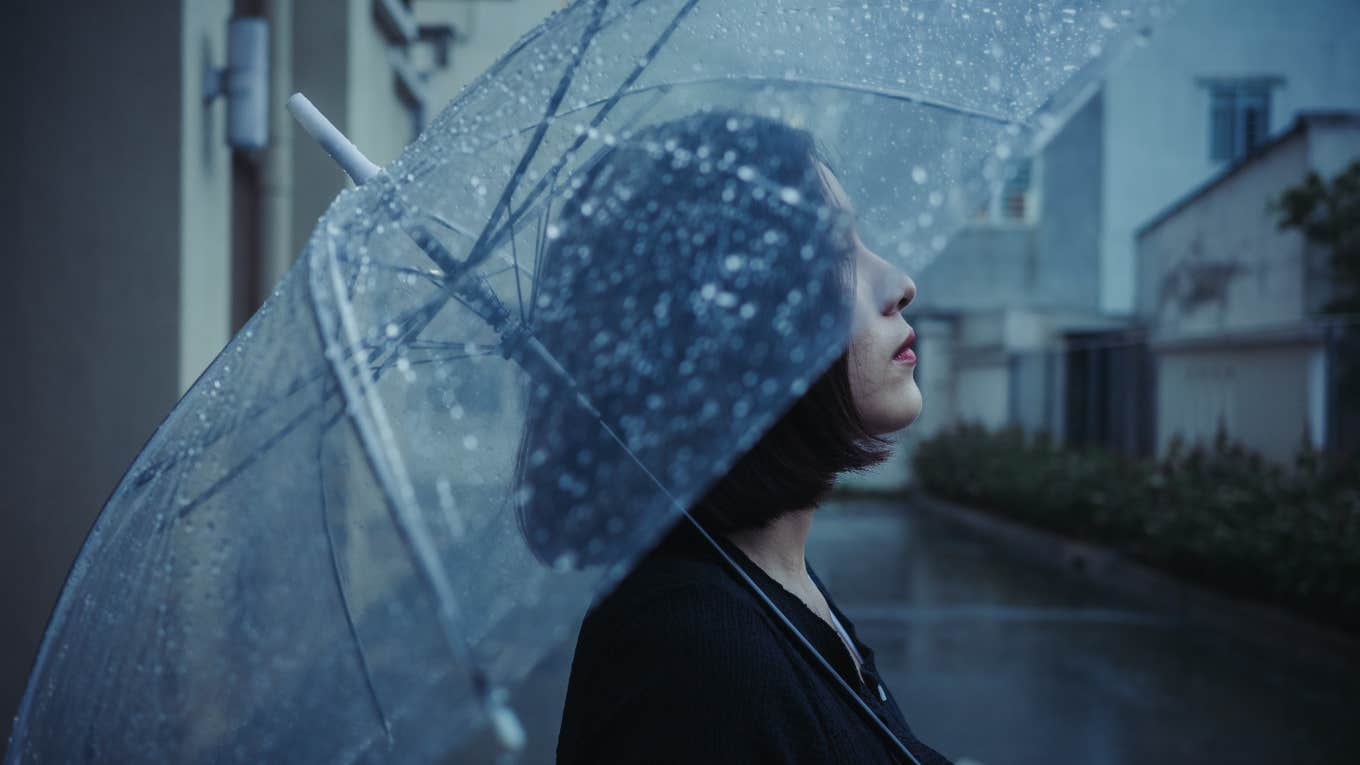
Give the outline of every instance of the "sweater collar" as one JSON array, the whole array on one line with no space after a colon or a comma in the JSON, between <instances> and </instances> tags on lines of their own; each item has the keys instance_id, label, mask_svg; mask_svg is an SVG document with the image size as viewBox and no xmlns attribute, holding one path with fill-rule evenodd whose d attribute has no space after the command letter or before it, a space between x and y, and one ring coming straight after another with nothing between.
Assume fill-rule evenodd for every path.
<instances>
[{"instance_id":1,"label":"sweater collar","mask_svg":"<svg viewBox=\"0 0 1360 765\"><path fill-rule=\"evenodd\" d=\"M862 694L866 692L858 674L853 660L834 628L809 608L804 601L770 576L735 544L721 535L714 533L713 537L732 558L773 602L848 684ZM877 675L872 649L859 640L853 623L836 605L832 597L809 563L808 567L809 575L826 600L830 608L847 632L863 660L866 682ZM684 539L687 547L716 559L717 554L687 520L681 519L673 534Z\"/></svg>"}]
</instances>

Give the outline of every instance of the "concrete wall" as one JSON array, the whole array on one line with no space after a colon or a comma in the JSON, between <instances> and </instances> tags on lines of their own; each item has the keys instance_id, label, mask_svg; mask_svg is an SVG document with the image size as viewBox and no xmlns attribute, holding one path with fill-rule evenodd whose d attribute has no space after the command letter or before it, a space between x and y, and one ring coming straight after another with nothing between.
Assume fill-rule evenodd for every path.
<instances>
[{"instance_id":1,"label":"concrete wall","mask_svg":"<svg viewBox=\"0 0 1360 765\"><path fill-rule=\"evenodd\" d=\"M1029 304L1035 279L1034 227L1023 223L980 223L964 226L951 240L943 253L920 272L912 275L918 286L918 294L914 304L918 310L994 310L1000 307Z\"/></svg>"},{"instance_id":2,"label":"concrete wall","mask_svg":"<svg viewBox=\"0 0 1360 765\"><path fill-rule=\"evenodd\" d=\"M201 66L212 55L221 55L225 9L220 3L185 1L148 14L129 13L122 5L33 3L6 9L3 40L7 125L14 133L8 157L3 209L7 274L0 300L15 356L2 382L4 454L0 462L0 598L7 617L0 621L0 720L12 719L48 616L80 543L118 478L188 382L226 340L221 290L227 243L223 202L229 168L221 142L221 107L200 106Z\"/></svg>"},{"instance_id":3,"label":"concrete wall","mask_svg":"<svg viewBox=\"0 0 1360 765\"><path fill-rule=\"evenodd\" d=\"M960 422L979 423L989 428L999 428L1009 423L1009 370L1008 359L999 355L993 358L979 358L960 363L957 372L957 416Z\"/></svg>"},{"instance_id":4,"label":"concrete wall","mask_svg":"<svg viewBox=\"0 0 1360 765\"><path fill-rule=\"evenodd\" d=\"M1075 114L1066 126L1042 151L1035 176L1038 187L1039 213L1035 222L1034 246L1035 250L1034 282L1028 305L1093 311L1098 307L1100 291L1100 266L1099 249L1102 217L1100 199L1103 175L1102 134L1105 129L1103 94L1097 94Z\"/></svg>"},{"instance_id":5,"label":"concrete wall","mask_svg":"<svg viewBox=\"0 0 1360 765\"><path fill-rule=\"evenodd\" d=\"M416 0L413 7L415 15L422 21L437 17L451 20L467 40L454 47L451 71L432 85L430 92L436 113L457 95L463 88L488 68L522 36L540 23L548 16L568 4L567 0L467 0L452 4L444 0Z\"/></svg>"},{"instance_id":6,"label":"concrete wall","mask_svg":"<svg viewBox=\"0 0 1360 765\"><path fill-rule=\"evenodd\" d=\"M1308 165L1323 177L1331 177L1344 171L1353 163L1360 161L1360 119L1353 117L1349 120L1341 119L1319 119L1310 122L1308 141Z\"/></svg>"},{"instance_id":7,"label":"concrete wall","mask_svg":"<svg viewBox=\"0 0 1360 765\"><path fill-rule=\"evenodd\" d=\"M1222 425L1233 439L1276 459L1290 459L1305 437L1316 447L1326 444L1327 359L1314 317L1331 292L1324 265L1328 254L1306 243L1299 231L1280 231L1266 205L1286 187L1300 182L1317 162L1323 175L1333 174L1360 157L1360 119L1309 118L1303 125L1168 211L1139 236L1139 311L1151 327L1151 346L1158 359L1157 449L1163 452L1177 433L1189 440L1211 439Z\"/></svg>"},{"instance_id":8,"label":"concrete wall","mask_svg":"<svg viewBox=\"0 0 1360 765\"><path fill-rule=\"evenodd\" d=\"M1162 208L1222 168L1209 159L1209 95L1197 78L1270 75L1283 78L1283 84L1272 93L1271 133L1285 129L1298 111L1360 107L1360 3L1314 0L1281 3L1276 0L1199 0L1185 4L1169 22L1158 28L1146 46L1134 50L1107 78L1104 91L1104 169L1101 198L1101 307L1114 312L1132 311L1134 296L1134 230Z\"/></svg>"},{"instance_id":9,"label":"concrete wall","mask_svg":"<svg viewBox=\"0 0 1360 765\"><path fill-rule=\"evenodd\" d=\"M0 468L0 605L0 719L7 734L49 614L83 538L125 469L177 399L228 340L232 327L233 258L252 252L241 240L253 237L259 221L246 211L263 188L258 182L243 188L252 164L224 146L224 104L201 104L203 69L223 64L229 0L182 0L149 8L103 3L22 3L6 9L0 39L7 156L0 211L8 276L0 282L0 303L12 357L0 390L0 427L4 435ZM373 26L371 0L295 0L291 62L295 89L302 89L377 161L390 161L411 138L411 116L397 96L387 43ZM438 17L468 17L472 40L454 53L456 81L442 85L445 99L559 3L525 0L513 3L419 3ZM321 213L346 182L339 168L294 127L291 166L289 233L292 255L298 254Z\"/></svg>"},{"instance_id":10,"label":"concrete wall","mask_svg":"<svg viewBox=\"0 0 1360 765\"><path fill-rule=\"evenodd\" d=\"M1181 350L1165 350L1158 354L1157 391L1157 452L1162 455L1178 432L1187 443L1212 443L1221 424L1234 439L1274 460L1290 461L1306 436L1319 447L1325 434L1319 432L1309 396L1316 397L1314 379L1320 372L1317 361L1322 352L1319 346L1301 344L1229 348L1197 348Z\"/></svg>"},{"instance_id":11,"label":"concrete wall","mask_svg":"<svg viewBox=\"0 0 1360 765\"><path fill-rule=\"evenodd\" d=\"M186 391L230 339L232 332L230 290L224 288L232 279L230 215L231 182L230 151L225 142L225 104L220 100L206 106L195 95L206 66L220 67L225 65L228 4L218 0L182 0L180 61L183 89L180 95L181 124L179 133L180 205L179 243L181 280L180 289L180 332L178 392Z\"/></svg>"},{"instance_id":12,"label":"concrete wall","mask_svg":"<svg viewBox=\"0 0 1360 765\"><path fill-rule=\"evenodd\" d=\"M1295 230L1278 230L1275 215L1267 213L1267 204L1285 188L1302 180L1308 171L1308 146L1305 134L1293 136L1239 169L1185 206L1143 233L1138 242L1139 283L1138 294L1139 313L1151 325L1155 338L1276 326L1301 321L1306 315L1304 238Z\"/></svg>"}]
</instances>

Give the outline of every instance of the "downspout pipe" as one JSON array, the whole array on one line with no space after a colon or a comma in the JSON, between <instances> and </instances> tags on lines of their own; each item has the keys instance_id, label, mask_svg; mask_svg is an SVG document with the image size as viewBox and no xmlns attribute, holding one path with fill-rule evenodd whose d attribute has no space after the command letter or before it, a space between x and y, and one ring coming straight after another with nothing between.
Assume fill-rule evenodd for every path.
<instances>
[{"instance_id":1,"label":"downspout pipe","mask_svg":"<svg viewBox=\"0 0 1360 765\"><path fill-rule=\"evenodd\" d=\"M259 255L258 281L255 288L261 302L270 295L289 268L295 255L292 243L293 194L293 125L279 95L292 92L292 38L293 0L263 0L263 14L268 21L270 32L270 71L269 140L261 158L261 181L258 200L259 210Z\"/></svg>"}]
</instances>

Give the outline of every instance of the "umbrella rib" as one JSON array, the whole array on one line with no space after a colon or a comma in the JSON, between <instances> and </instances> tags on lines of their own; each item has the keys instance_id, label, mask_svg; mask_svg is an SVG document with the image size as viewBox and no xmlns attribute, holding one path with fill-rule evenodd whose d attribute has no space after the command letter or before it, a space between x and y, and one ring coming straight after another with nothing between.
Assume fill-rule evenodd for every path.
<instances>
[{"instance_id":1,"label":"umbrella rib","mask_svg":"<svg viewBox=\"0 0 1360 765\"><path fill-rule=\"evenodd\" d=\"M464 88L464 92L470 94L476 92L483 82L495 83L499 85L500 80L497 76L531 42L541 37L546 25L542 25L527 34L515 43L513 47L500 56L490 68L476 78ZM600 31L610 28L628 16L630 11L649 0L631 0L610 19L601 22ZM516 131L516 135L524 131Z\"/></svg>"},{"instance_id":2,"label":"umbrella rib","mask_svg":"<svg viewBox=\"0 0 1360 765\"><path fill-rule=\"evenodd\" d=\"M533 157L537 152L550 123L548 118L556 112L572 81L578 66L599 28L601 19L609 0L597 0L594 4L592 17L575 49L575 53L549 101L544 120L537 128L516 169L497 203L487 223L470 249L467 257L459 263L436 262L445 273L445 289L425 306L410 325L391 342L393 352L421 331L454 295L452 287L465 274L484 260L489 249L487 243L490 235L496 231L496 224ZM434 260L435 252L425 244L434 245L432 236L424 231L418 236L407 230L420 247ZM385 370L384 366L374 371L375 378Z\"/></svg>"},{"instance_id":3,"label":"umbrella rib","mask_svg":"<svg viewBox=\"0 0 1360 765\"><path fill-rule=\"evenodd\" d=\"M521 284L519 263L517 253L516 239L514 225L514 221L510 221L506 223L510 229L509 240L511 245L512 265L514 272L518 312L522 323L527 323L524 301L524 297Z\"/></svg>"},{"instance_id":4,"label":"umbrella rib","mask_svg":"<svg viewBox=\"0 0 1360 765\"><path fill-rule=\"evenodd\" d=\"M469 229L448 219L437 213L427 213L427 217L449 230L470 239L475 239L477 235Z\"/></svg>"},{"instance_id":5,"label":"umbrella rib","mask_svg":"<svg viewBox=\"0 0 1360 765\"><path fill-rule=\"evenodd\" d=\"M600 106L599 110L589 123L591 128L598 127L624 96L634 92L646 92L647 88L636 91L629 90L647 68L677 29L681 21L692 11L699 0L690 0L680 9L649 48L647 52L624 79L614 93L605 99L594 102L591 106ZM521 209L534 203L545 185L553 181L569 159L589 138L589 131L583 131L545 174L531 192ZM549 116L545 116L543 125L537 126L540 130L547 122L580 111L577 108L561 113L551 112ZM492 247L497 246L504 237L504 227L494 235ZM518 217L511 217L506 225L514 224ZM491 219L494 225L496 216Z\"/></svg>"},{"instance_id":6,"label":"umbrella rib","mask_svg":"<svg viewBox=\"0 0 1360 765\"><path fill-rule=\"evenodd\" d=\"M537 297L541 270L546 258L546 235L547 221L551 213L552 202L551 195L554 186L550 186L548 191L549 197L538 220L535 247L535 258L533 280L533 287L529 309L529 320L526 324L533 320L537 307Z\"/></svg>"},{"instance_id":7,"label":"umbrella rib","mask_svg":"<svg viewBox=\"0 0 1360 765\"><path fill-rule=\"evenodd\" d=\"M376 260L370 260L369 266L395 273L411 275L429 281L437 286L442 284L442 273L433 272L412 267L398 265ZM356 279L359 269L355 269ZM352 292L353 284L348 287Z\"/></svg>"},{"instance_id":8,"label":"umbrella rib","mask_svg":"<svg viewBox=\"0 0 1360 765\"><path fill-rule=\"evenodd\" d=\"M465 268L472 268L484 254L489 237L495 230L501 216L507 209L511 197L526 173L530 163L536 155L552 119L571 85L578 67L599 28L608 0L597 0L593 5L593 13L572 58L549 99L542 122L538 125L515 170L496 204L486 226L471 249L464 263Z\"/></svg>"},{"instance_id":9,"label":"umbrella rib","mask_svg":"<svg viewBox=\"0 0 1360 765\"><path fill-rule=\"evenodd\" d=\"M392 741L391 725L383 708L374 683L371 670L361 638L354 620L351 603L344 583L331 524L329 504L327 500L324 475L325 463L322 457L323 442L319 437L317 447L317 469L322 475L320 486L321 519L327 543L331 571L340 599L345 620L362 672L367 692L388 739ZM336 424L346 411L341 407L321 428L323 434Z\"/></svg>"},{"instance_id":10,"label":"umbrella rib","mask_svg":"<svg viewBox=\"0 0 1360 765\"><path fill-rule=\"evenodd\" d=\"M254 420L276 405L285 401L314 382L323 377L330 367L328 362L309 371L295 380L292 385L276 398L253 407L242 416L239 420ZM180 461L180 454L175 454L162 461L138 471L131 481L132 486L139 487L166 471ZM214 443L231 430L225 430L202 442L201 446L205 447Z\"/></svg>"},{"instance_id":11,"label":"umbrella rib","mask_svg":"<svg viewBox=\"0 0 1360 765\"><path fill-rule=\"evenodd\" d=\"M399 347L420 332L453 296L451 286L469 269L485 258L487 252L500 244L504 227L497 229L496 224L506 202L522 178L528 162L537 149L574 73L575 68L599 28L599 20L607 1L596 6L597 13L578 46L577 54L564 76L542 123L537 127L535 136L503 193L500 202L458 269L448 268L449 264L436 262L445 272L446 290L425 304L391 343L395 347ZM592 120L592 126L601 122L627 92L628 88L655 59L656 54L673 33L683 18L697 4L697 0L690 0L677 13L650 48L647 56L637 64L611 98L607 99ZM554 173L545 175L507 223L513 225L530 205L537 201L537 196L546 185L555 181ZM570 150L554 166L559 172ZM588 137L584 132L573 145L578 146ZM443 225L457 231L449 222L436 218ZM385 366L375 371L375 376L385 371ZM428 256L432 253L422 246Z\"/></svg>"},{"instance_id":12,"label":"umbrella rib","mask_svg":"<svg viewBox=\"0 0 1360 765\"><path fill-rule=\"evenodd\" d=\"M978 109L891 88L815 78L791 76L730 75L724 76L671 81L648 85L628 91L622 95L637 95L653 91L730 83L758 84L784 86L811 86L845 91L858 94L879 96L893 100L919 104L930 108L971 117L1003 125L1028 126L1025 121ZM582 104L553 117L560 118L591 109L615 98L611 96ZM500 140L525 132L535 126L527 125L512 133L508 134Z\"/></svg>"},{"instance_id":13,"label":"umbrella rib","mask_svg":"<svg viewBox=\"0 0 1360 765\"><path fill-rule=\"evenodd\" d=\"M337 391L333 386L328 386L322 398L304 408L261 444L247 457L218 479L192 500L183 505L171 516L175 519L182 519L200 506L262 457L280 441L295 430L313 414L331 401Z\"/></svg>"}]
</instances>

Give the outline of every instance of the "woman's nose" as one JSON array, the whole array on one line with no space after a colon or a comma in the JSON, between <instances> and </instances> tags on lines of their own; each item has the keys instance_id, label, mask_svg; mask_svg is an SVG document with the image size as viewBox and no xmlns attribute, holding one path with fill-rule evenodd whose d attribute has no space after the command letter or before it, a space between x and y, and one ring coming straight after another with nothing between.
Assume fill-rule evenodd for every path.
<instances>
[{"instance_id":1,"label":"woman's nose","mask_svg":"<svg viewBox=\"0 0 1360 765\"><path fill-rule=\"evenodd\" d=\"M892 293L893 297L889 313L901 313L911 302L915 298L917 291L914 281L907 275L898 271L896 282L888 282L898 284Z\"/></svg>"}]
</instances>

